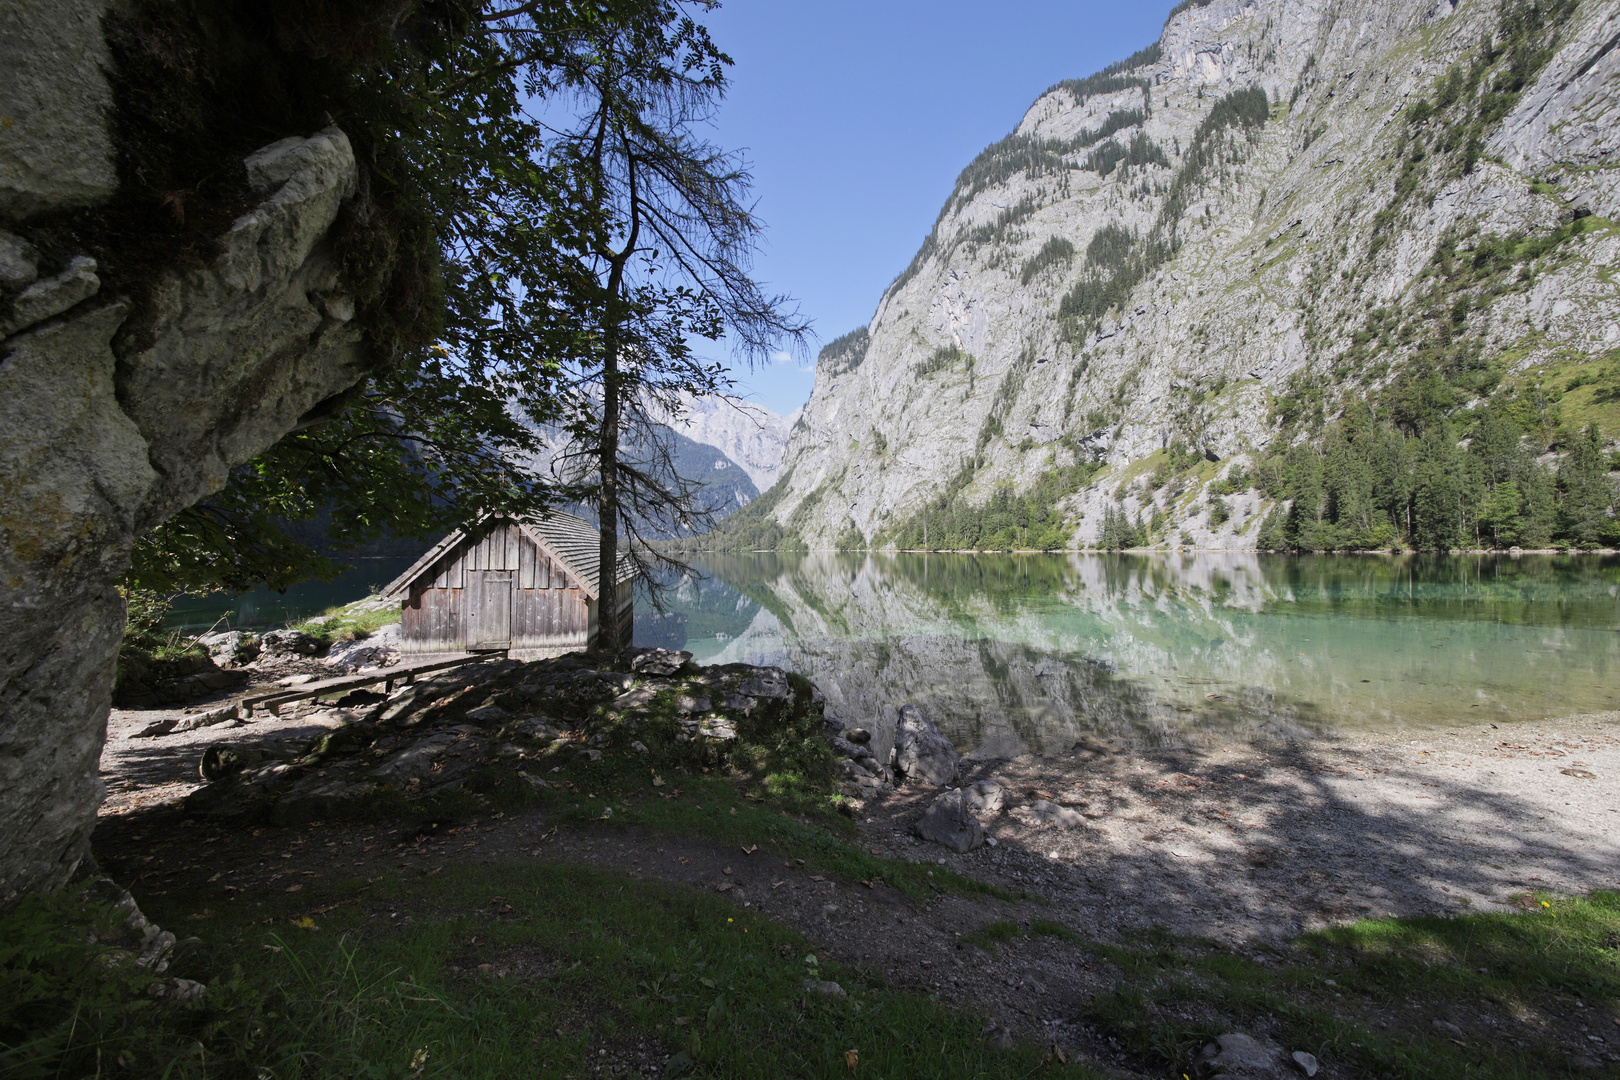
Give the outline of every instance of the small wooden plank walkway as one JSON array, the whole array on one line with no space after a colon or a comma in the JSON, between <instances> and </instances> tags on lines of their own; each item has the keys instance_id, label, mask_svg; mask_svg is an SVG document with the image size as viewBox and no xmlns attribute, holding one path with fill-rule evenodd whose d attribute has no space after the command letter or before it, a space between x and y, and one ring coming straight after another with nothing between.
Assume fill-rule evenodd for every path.
<instances>
[{"instance_id":1,"label":"small wooden plank walkway","mask_svg":"<svg viewBox=\"0 0 1620 1080\"><path fill-rule=\"evenodd\" d=\"M278 715L282 706L295 702L383 683L385 693L392 691L396 683L407 685L423 674L490 660L507 658L507 649L472 653L462 653L449 656L439 655L431 659L368 672L313 681L293 687L284 687L245 696L237 704L237 716L244 720L251 719L254 708L262 708L274 715Z\"/></svg>"}]
</instances>

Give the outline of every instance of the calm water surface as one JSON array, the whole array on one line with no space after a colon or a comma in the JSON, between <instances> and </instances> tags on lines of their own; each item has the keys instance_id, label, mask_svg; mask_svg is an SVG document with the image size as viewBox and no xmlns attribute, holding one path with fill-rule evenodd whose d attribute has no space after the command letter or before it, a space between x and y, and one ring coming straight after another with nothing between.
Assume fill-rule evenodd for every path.
<instances>
[{"instance_id":1,"label":"calm water surface","mask_svg":"<svg viewBox=\"0 0 1620 1080\"><path fill-rule=\"evenodd\" d=\"M881 745L892 738L884 707L921 701L958 745L986 755L1063 751L1085 733L1121 738L1134 745L1197 744L1232 738L1316 736L1347 730L1420 731L1613 709L1620 703L1620 560L1612 557L1276 557L1242 553L1182 555L905 555L815 553L713 557L699 563L706 577L682 580L670 598L675 617L638 620L638 642L682 646L706 663L737 661L783 665L816 680L840 715L872 727Z\"/></svg>"},{"instance_id":2,"label":"calm water surface","mask_svg":"<svg viewBox=\"0 0 1620 1080\"><path fill-rule=\"evenodd\" d=\"M310 581L290 588L283 593L262 589L239 595L219 593L202 596L185 596L176 601L164 622L165 627L197 633L217 624L222 628L262 630L279 627L317 615L331 607L353 602L386 585L412 565L414 558L365 558L353 560L353 567L331 582Z\"/></svg>"}]
</instances>

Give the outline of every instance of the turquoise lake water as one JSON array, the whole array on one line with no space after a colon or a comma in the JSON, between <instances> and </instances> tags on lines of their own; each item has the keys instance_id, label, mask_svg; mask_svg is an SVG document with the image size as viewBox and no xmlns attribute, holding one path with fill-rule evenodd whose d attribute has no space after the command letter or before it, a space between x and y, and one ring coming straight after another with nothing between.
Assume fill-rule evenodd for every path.
<instances>
[{"instance_id":1,"label":"turquoise lake water","mask_svg":"<svg viewBox=\"0 0 1620 1080\"><path fill-rule=\"evenodd\" d=\"M1067 750L1084 733L1118 738L1135 745L1200 744L1232 738L1317 737L1350 730L1431 732L1461 725L1504 723L1620 708L1620 559L1601 556L1444 557L1268 556L1246 553L1142 555L910 555L814 553L710 557L668 594L672 612L657 643L681 645L703 662L773 663L801 672L821 686L838 712L885 735L884 707L921 701L958 745L990 755Z\"/></svg>"},{"instance_id":2,"label":"turquoise lake water","mask_svg":"<svg viewBox=\"0 0 1620 1080\"><path fill-rule=\"evenodd\" d=\"M922 702L958 746L988 755L1066 750L1087 733L1139 745L1190 745L1229 739L1319 737L1342 731L1433 732L1464 725L1513 722L1620 708L1620 558L1603 556L1266 556L1249 553L1166 555L911 555L813 553L707 557L665 597L672 614L659 618L640 600L636 642L686 648L702 663L770 663L803 673L822 687L836 711L888 741L885 707ZM169 621L197 631L229 613L231 626L273 627L364 596L408 567L409 559L373 559L328 584L310 583L286 592L183 599Z\"/></svg>"}]
</instances>

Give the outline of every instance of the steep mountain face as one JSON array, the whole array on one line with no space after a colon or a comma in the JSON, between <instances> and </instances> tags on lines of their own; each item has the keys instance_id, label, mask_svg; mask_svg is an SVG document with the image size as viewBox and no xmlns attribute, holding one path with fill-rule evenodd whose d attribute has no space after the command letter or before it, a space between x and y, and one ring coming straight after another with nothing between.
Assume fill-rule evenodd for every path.
<instances>
[{"instance_id":1,"label":"steep mountain face","mask_svg":"<svg viewBox=\"0 0 1620 1080\"><path fill-rule=\"evenodd\" d=\"M719 519L747 505L758 497L760 491L748 471L715 445L688 436L671 429L674 468L679 476L703 485L699 497L704 508Z\"/></svg>"},{"instance_id":2,"label":"steep mountain face","mask_svg":"<svg viewBox=\"0 0 1620 1080\"><path fill-rule=\"evenodd\" d=\"M713 447L748 475L758 493L768 490L776 481L791 429L798 413L785 418L757 404L729 396L717 396L689 401L684 415L670 424L674 430L691 441Z\"/></svg>"},{"instance_id":3,"label":"steep mountain face","mask_svg":"<svg viewBox=\"0 0 1620 1080\"><path fill-rule=\"evenodd\" d=\"M968 166L915 259L883 295L871 323L822 351L813 396L792 429L779 487L747 514L813 547L868 543L926 547L963 514L997 517L1015 546L1090 546L1124 524L1141 522L1152 540L1198 547L1253 547L1269 510L1299 501L1302 472L1289 447L1359 445L1363 472L1373 468L1368 431L1386 430L1408 456L1425 431L1467 434L1487 408L1516 422L1531 460L1588 421L1620 434L1620 291L1611 275L1620 255L1620 116L1620 6L1609 0L1191 0L1174 11L1158 43L1093 77L1056 85L1035 102L1014 132ZM1410 503L1367 511L1366 537L1412 528ZM1349 495L1314 494L1313 514L1332 513ZM1456 440L1431 437L1436 454L1453 453Z\"/></svg>"},{"instance_id":4,"label":"steep mountain face","mask_svg":"<svg viewBox=\"0 0 1620 1080\"><path fill-rule=\"evenodd\" d=\"M697 485L695 496L696 507L717 521L750 504L775 482L793 418L784 418L757 404L726 396L686 400L678 417L661 410L654 413L659 451L631 445L627 451L647 468L658 469L654 463L667 454L667 466L684 481ZM551 448L548 458L537 467L551 471L560 479L578 479L568 470L579 467L579 459L569 452L564 434L558 429L548 428L544 430ZM649 531L665 538L687 535L687 529L658 526ZM595 510L582 504L568 508L595 523Z\"/></svg>"}]
</instances>

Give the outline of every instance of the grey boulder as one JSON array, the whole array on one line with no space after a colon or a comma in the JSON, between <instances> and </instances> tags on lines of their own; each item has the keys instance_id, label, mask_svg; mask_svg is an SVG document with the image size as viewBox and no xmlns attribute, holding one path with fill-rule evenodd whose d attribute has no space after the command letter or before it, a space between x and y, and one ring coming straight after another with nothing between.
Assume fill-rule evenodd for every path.
<instances>
[{"instance_id":1,"label":"grey boulder","mask_svg":"<svg viewBox=\"0 0 1620 1080\"><path fill-rule=\"evenodd\" d=\"M1037 824L1044 827L1073 828L1083 825L1085 819L1080 813L1046 800L1038 800L1029 804L1028 809L1035 819Z\"/></svg>"},{"instance_id":2,"label":"grey boulder","mask_svg":"<svg viewBox=\"0 0 1620 1080\"><path fill-rule=\"evenodd\" d=\"M1238 1079L1261 1080L1289 1075L1284 1069L1282 1050L1270 1043L1242 1033L1228 1033L1220 1036L1216 1041L1205 1046L1200 1056L1200 1071L1206 1075Z\"/></svg>"},{"instance_id":3,"label":"grey boulder","mask_svg":"<svg viewBox=\"0 0 1620 1080\"><path fill-rule=\"evenodd\" d=\"M0 231L0 288L21 289L31 285L38 277L38 253L27 241L8 232Z\"/></svg>"},{"instance_id":4,"label":"grey boulder","mask_svg":"<svg viewBox=\"0 0 1620 1080\"><path fill-rule=\"evenodd\" d=\"M238 631L226 631L206 634L197 640L208 650L211 658L221 668L236 667L250 662L258 657L260 649L258 637L250 632Z\"/></svg>"},{"instance_id":5,"label":"grey boulder","mask_svg":"<svg viewBox=\"0 0 1620 1080\"><path fill-rule=\"evenodd\" d=\"M803 988L807 991L830 997L841 998L848 996L846 992L838 982L827 980L820 980L813 978L806 978L803 982Z\"/></svg>"},{"instance_id":6,"label":"grey boulder","mask_svg":"<svg viewBox=\"0 0 1620 1080\"><path fill-rule=\"evenodd\" d=\"M285 655L312 656L320 652L320 643L313 637L300 631L288 629L268 632L260 640L261 651L267 656Z\"/></svg>"},{"instance_id":7,"label":"grey boulder","mask_svg":"<svg viewBox=\"0 0 1620 1080\"><path fill-rule=\"evenodd\" d=\"M966 793L960 790L951 790L938 795L914 826L913 831L923 839L940 844L959 853L967 853L984 842L984 831L968 807Z\"/></svg>"},{"instance_id":8,"label":"grey boulder","mask_svg":"<svg viewBox=\"0 0 1620 1080\"><path fill-rule=\"evenodd\" d=\"M759 668L756 676L743 681L738 688L739 693L748 697L759 699L788 699L793 695L785 672L776 668Z\"/></svg>"},{"instance_id":9,"label":"grey boulder","mask_svg":"<svg viewBox=\"0 0 1620 1080\"><path fill-rule=\"evenodd\" d=\"M688 652L656 648L626 650L631 670L638 674L657 676L667 676L675 674L690 660L692 654Z\"/></svg>"},{"instance_id":10,"label":"grey boulder","mask_svg":"<svg viewBox=\"0 0 1620 1080\"><path fill-rule=\"evenodd\" d=\"M977 815L989 817L1000 813L1003 808L1005 799L1005 789L998 783L992 780L982 780L964 789L965 796L970 810Z\"/></svg>"},{"instance_id":11,"label":"grey boulder","mask_svg":"<svg viewBox=\"0 0 1620 1080\"><path fill-rule=\"evenodd\" d=\"M959 758L953 746L939 731L922 706L907 703L898 710L895 767L910 780L916 780L936 786L947 786L956 782L960 771Z\"/></svg>"}]
</instances>

